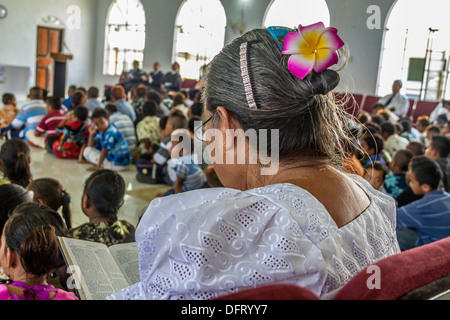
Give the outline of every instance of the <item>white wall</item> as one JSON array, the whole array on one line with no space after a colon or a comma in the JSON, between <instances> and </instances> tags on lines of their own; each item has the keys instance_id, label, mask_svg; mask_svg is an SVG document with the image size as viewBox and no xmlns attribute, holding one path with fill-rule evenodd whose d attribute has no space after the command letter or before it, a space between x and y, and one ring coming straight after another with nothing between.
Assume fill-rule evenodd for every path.
<instances>
[{"instance_id":1,"label":"white wall","mask_svg":"<svg viewBox=\"0 0 450 320\"><path fill-rule=\"evenodd\" d=\"M2 4L7 8L8 12L7 18L0 20L0 43L2 43L2 47L0 51L0 65L8 65L18 67L30 68L30 86L35 85L37 34L37 25L45 25L41 19L49 15L55 16L60 19L63 23L73 25L70 21L71 15L67 13L67 8L75 3L81 10L81 21L80 28L76 29L66 28L64 40L74 57L74 59L68 63L68 78L67 85L74 84L83 85L92 78L94 70L94 60L91 58L95 55L92 45L95 41L96 35L94 26L96 7L96 1L90 0L49 0L45 1L27 0L2 0Z\"/></svg>"}]
</instances>

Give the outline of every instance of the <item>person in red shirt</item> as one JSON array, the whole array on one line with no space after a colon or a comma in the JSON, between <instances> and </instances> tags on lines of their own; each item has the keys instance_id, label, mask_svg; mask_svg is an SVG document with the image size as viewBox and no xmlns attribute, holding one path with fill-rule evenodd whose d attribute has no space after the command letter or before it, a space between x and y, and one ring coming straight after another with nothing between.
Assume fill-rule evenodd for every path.
<instances>
[{"instance_id":1,"label":"person in red shirt","mask_svg":"<svg viewBox=\"0 0 450 320\"><path fill-rule=\"evenodd\" d=\"M49 153L53 153L52 146L55 141L59 139L60 134L55 130L60 123L66 117L62 109L62 104L60 99L56 97L49 97L46 101L47 106L46 109L47 115L42 119L40 123L35 130L30 130L27 134L27 141L32 147L36 147L46 149Z\"/></svg>"}]
</instances>

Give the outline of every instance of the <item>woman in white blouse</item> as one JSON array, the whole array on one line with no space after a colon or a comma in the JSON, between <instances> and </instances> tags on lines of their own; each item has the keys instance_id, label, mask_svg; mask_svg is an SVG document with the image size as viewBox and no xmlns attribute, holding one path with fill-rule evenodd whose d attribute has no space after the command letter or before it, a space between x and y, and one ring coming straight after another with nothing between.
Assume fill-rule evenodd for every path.
<instances>
[{"instance_id":1,"label":"woman in white blouse","mask_svg":"<svg viewBox=\"0 0 450 320\"><path fill-rule=\"evenodd\" d=\"M212 299L243 289L276 282L293 283L307 288L319 295L330 294L344 285L350 278L373 262L400 252L396 238L395 204L392 199L375 190L363 179L343 173L340 168L345 158L345 144L349 143L343 109L335 103L332 92L339 82L338 72L329 69L318 73L313 71L302 80L292 75L288 67L288 57L281 54L284 39L276 40L266 29L250 31L229 45L211 62L206 78L203 97L206 121L204 129L216 137L207 142L217 174L225 188L198 190L152 201L137 228L136 237L140 259L140 282L113 295L108 299ZM241 133L256 133L258 139L251 139L251 134L240 141ZM271 138L264 139L266 132L272 132ZM234 131L236 136L226 135ZM269 165L273 170L268 174Z\"/></svg>"}]
</instances>

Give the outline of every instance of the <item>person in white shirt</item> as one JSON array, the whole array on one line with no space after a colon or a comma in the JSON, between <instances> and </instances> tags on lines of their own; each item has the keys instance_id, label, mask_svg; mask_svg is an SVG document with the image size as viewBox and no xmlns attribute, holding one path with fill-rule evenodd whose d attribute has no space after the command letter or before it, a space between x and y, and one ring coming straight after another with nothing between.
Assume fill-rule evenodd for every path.
<instances>
[{"instance_id":1,"label":"person in white shirt","mask_svg":"<svg viewBox=\"0 0 450 320\"><path fill-rule=\"evenodd\" d=\"M377 103L384 104L385 108L395 113L398 117L402 118L407 116L410 106L409 99L404 95L400 93L403 86L402 80L395 80L392 87L392 93L380 99Z\"/></svg>"},{"instance_id":2,"label":"person in white shirt","mask_svg":"<svg viewBox=\"0 0 450 320\"><path fill-rule=\"evenodd\" d=\"M409 145L409 141L405 138L400 136L396 133L395 125L389 122L386 122L381 125L381 135L384 141L384 150L388 152L392 157L397 151L405 149Z\"/></svg>"}]
</instances>

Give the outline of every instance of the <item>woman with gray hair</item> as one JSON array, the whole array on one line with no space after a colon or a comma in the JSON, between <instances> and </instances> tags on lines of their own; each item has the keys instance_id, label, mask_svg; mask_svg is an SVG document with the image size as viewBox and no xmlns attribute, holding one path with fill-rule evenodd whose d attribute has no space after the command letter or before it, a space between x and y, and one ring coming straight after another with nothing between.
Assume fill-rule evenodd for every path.
<instances>
[{"instance_id":1,"label":"woman with gray hair","mask_svg":"<svg viewBox=\"0 0 450 320\"><path fill-rule=\"evenodd\" d=\"M334 28L325 28L322 23L295 29L273 28L250 31L224 48L209 65L203 97L206 120L204 124L205 134L198 134L206 139L216 173L225 187L184 193L152 201L137 228L136 237L139 252L141 281L112 295L108 299L212 299L248 288L276 282L293 283L304 287L321 296L332 293L341 287L354 275L375 261L400 252L395 233L395 204L393 200L375 190L361 177L345 174L341 169L348 140L345 114L335 102L331 91L339 84L339 74L328 67L339 63L337 51L343 44Z\"/></svg>"}]
</instances>

